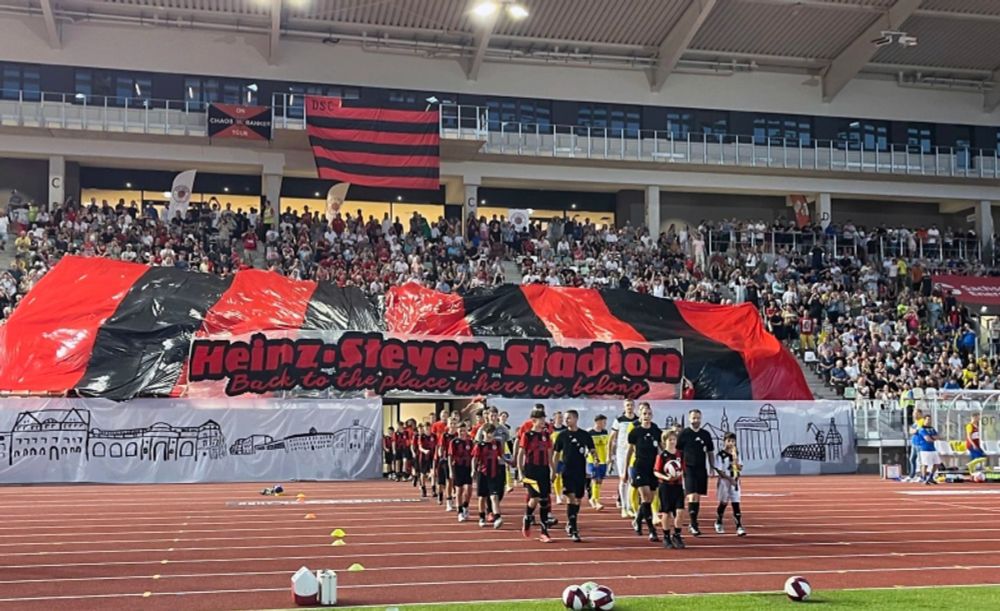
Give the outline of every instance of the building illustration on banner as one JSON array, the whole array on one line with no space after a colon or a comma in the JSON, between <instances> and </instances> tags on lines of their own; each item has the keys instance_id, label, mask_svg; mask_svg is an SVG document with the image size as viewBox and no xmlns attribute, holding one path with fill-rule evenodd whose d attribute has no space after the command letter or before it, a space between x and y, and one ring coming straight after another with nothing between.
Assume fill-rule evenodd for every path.
<instances>
[{"instance_id":1,"label":"building illustration on banner","mask_svg":"<svg viewBox=\"0 0 1000 611\"><path fill-rule=\"evenodd\" d=\"M258 434L238 439L231 445L229 450L232 455L252 455L257 453L280 450L290 453L323 450L330 450L334 452L363 453L371 450L375 443L377 435L374 430L360 425L359 420L353 420L352 425L332 432L321 432L312 426L307 433L292 434L280 439L267 435Z\"/></svg>"},{"instance_id":2,"label":"building illustration on banner","mask_svg":"<svg viewBox=\"0 0 1000 611\"><path fill-rule=\"evenodd\" d=\"M0 449L7 458L9 466L20 460L40 457L55 460L76 456L88 460L94 458L129 458L153 461L164 461L184 459L199 460L223 458L226 454L225 440L219 424L210 419L198 426L184 427L158 422L148 427L116 430L105 430L92 427L91 414L89 410L75 408L66 410L53 409L21 412L17 417L9 435L9 442L0 444Z\"/></svg>"},{"instance_id":3,"label":"building illustration on banner","mask_svg":"<svg viewBox=\"0 0 1000 611\"><path fill-rule=\"evenodd\" d=\"M818 427L810 421L807 426L807 431L815 437L815 443L797 444L792 444L784 448L781 453L781 458L785 458L821 462L840 462L843 458L843 437L838 429L834 418L830 418L828 427L824 430Z\"/></svg>"},{"instance_id":4,"label":"building illustration on banner","mask_svg":"<svg viewBox=\"0 0 1000 611\"><path fill-rule=\"evenodd\" d=\"M772 404L768 403L761 406L756 417L750 416L740 416L731 426L727 412L724 407L718 426L705 420L702 427L712 435L716 448L721 449L724 445L724 435L730 431L737 435L737 443L744 461L760 461L778 458L781 446L780 425L776 408ZM676 424L685 427L685 417L676 418L668 415L664 424L668 429Z\"/></svg>"}]
</instances>

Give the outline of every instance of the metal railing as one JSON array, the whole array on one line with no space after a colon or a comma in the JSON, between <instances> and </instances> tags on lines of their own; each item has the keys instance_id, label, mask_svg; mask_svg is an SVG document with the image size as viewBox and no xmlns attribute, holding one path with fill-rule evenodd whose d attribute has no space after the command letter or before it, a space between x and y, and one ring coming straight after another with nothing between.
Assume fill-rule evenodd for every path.
<instances>
[{"instance_id":1,"label":"metal railing","mask_svg":"<svg viewBox=\"0 0 1000 611\"><path fill-rule=\"evenodd\" d=\"M933 242L928 238L919 238L914 236L912 245L909 239L879 236L866 243L852 237L845 237L841 234L828 235L811 231L789 230L772 230L758 231L747 228L728 230L708 230L705 237L707 252L711 254L722 254L742 252L748 249L764 254L773 255L783 252L807 255L814 246L821 245L832 257L857 256L866 250L868 255L880 257L901 257L940 261L973 259L982 261L982 245L979 239L962 236L939 236Z\"/></svg>"},{"instance_id":2,"label":"metal railing","mask_svg":"<svg viewBox=\"0 0 1000 611\"><path fill-rule=\"evenodd\" d=\"M191 136L205 136L207 128L206 104L201 102L114 96L98 96L78 94L0 90L0 125L8 126L95 131L102 132Z\"/></svg>"},{"instance_id":3,"label":"metal railing","mask_svg":"<svg viewBox=\"0 0 1000 611\"><path fill-rule=\"evenodd\" d=\"M918 147L896 144L883 146L883 150L866 150L853 140L800 140L742 135L693 133L676 130L649 130L624 127L594 127L501 121L485 106L443 104L439 106L440 134L444 139L481 141L483 153L518 156L592 159L660 163L727 166L984 179L1000 179L1000 159L996 150L967 147ZM206 132L206 104L200 101L4 90L0 90L0 125L130 133L204 136ZM274 129L305 130L304 95L275 92L272 97L272 117Z\"/></svg>"}]
</instances>

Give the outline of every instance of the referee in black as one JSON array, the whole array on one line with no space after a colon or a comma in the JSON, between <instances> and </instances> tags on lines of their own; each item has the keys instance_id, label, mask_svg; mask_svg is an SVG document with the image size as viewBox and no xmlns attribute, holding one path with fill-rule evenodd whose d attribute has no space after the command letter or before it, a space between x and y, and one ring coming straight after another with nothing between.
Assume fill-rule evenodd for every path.
<instances>
[{"instance_id":1,"label":"referee in black","mask_svg":"<svg viewBox=\"0 0 1000 611\"><path fill-rule=\"evenodd\" d=\"M702 412L696 408L688 412L688 426L679 435L677 446L683 457L684 466L684 485L690 520L689 532L694 536L701 536L701 532L698 527L698 514L700 506L700 495L707 495L708 489L709 469L715 469L714 461L714 443L710 432L701 428L702 420Z\"/></svg>"},{"instance_id":2,"label":"referee in black","mask_svg":"<svg viewBox=\"0 0 1000 611\"><path fill-rule=\"evenodd\" d=\"M580 508L580 502L585 495L586 485L586 460L588 456L596 457L594 442L589 432L578 428L579 413L575 410L568 410L565 414L566 429L557 436L553 449L552 458L552 468L553 480L560 471L558 467L561 462L562 488L561 493L567 497L567 532L573 542L581 542L577 520Z\"/></svg>"}]
</instances>

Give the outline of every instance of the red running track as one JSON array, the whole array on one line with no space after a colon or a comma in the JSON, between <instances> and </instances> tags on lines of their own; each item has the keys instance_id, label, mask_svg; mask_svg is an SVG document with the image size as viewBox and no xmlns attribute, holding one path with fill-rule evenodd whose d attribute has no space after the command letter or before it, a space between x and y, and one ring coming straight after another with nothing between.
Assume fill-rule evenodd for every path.
<instances>
[{"instance_id":1,"label":"red running track","mask_svg":"<svg viewBox=\"0 0 1000 611\"><path fill-rule=\"evenodd\" d=\"M585 508L579 520L585 543L573 545L557 527L554 543L523 539L518 530L524 495L514 492L504 504L507 522L501 530L480 529L475 520L462 524L434 502L420 501L411 484L388 482L287 484L285 502L304 492L307 501L400 499L392 502L233 507L227 502L273 500L260 496L258 484L131 486L42 486L0 487L0 611L51 610L55 604L77 610L175 610L266 609L291 607L289 576L302 565L338 571L340 603L389 605L416 602L494 600L557 597L566 584L594 580L611 586L618 595L780 590L787 575L805 574L816 589L925 585L1000 583L1000 498L989 485L941 485L934 488L886 482L863 476L748 478L743 503L748 537L710 534L715 502L702 501L703 538L686 537L688 550L666 550L635 535L606 498L604 513ZM345 546L331 546L330 532L337 527L346 531ZM925 491L948 494L915 497L904 493ZM364 572L346 572L352 562L364 565ZM564 510L556 506L556 514L564 523ZM605 485L605 497L615 486Z\"/></svg>"}]
</instances>

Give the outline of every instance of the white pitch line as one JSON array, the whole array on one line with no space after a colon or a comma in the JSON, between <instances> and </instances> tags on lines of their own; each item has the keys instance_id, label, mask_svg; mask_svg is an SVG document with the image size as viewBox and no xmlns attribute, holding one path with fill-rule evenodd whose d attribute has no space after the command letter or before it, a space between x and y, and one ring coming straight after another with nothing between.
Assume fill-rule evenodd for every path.
<instances>
[{"instance_id":1,"label":"white pitch line","mask_svg":"<svg viewBox=\"0 0 1000 611\"><path fill-rule=\"evenodd\" d=\"M136 539L101 539L45 541L24 541L0 543L0 548L22 547L71 546L102 544L143 543L207 542L230 541L246 541L246 536L222 537L198 537L175 537L157 538L143 537ZM611 533L619 533L623 530L621 522L593 522L583 522L584 530L592 536L596 533ZM745 522L747 528L755 534L770 537L786 535L787 528L780 525L768 525ZM184 534L212 532L223 533L231 532L232 529L219 529L211 531L174 530L168 531L146 531L146 533L171 534ZM141 531L107 533L101 532L70 533L70 536L132 535L145 534ZM322 533L293 534L297 539L329 539L329 535ZM904 526L912 525L912 521L890 522L874 522L864 521L864 526L900 525ZM982 525L982 519L950 520L950 525ZM356 537L381 537L385 535L403 535L407 533L382 532L382 533L351 534L352 539ZM285 540L290 537L286 533L275 535L255 535L254 539L266 540L273 539ZM442 531L424 531L420 534L446 534L476 532L467 530L449 530ZM831 522L827 523L808 521L808 525L812 527L834 526L841 527L844 522ZM274 528L254 529L266 532L278 532L289 529L287 526ZM30 537L44 537L67 536L67 534L52 534L26 535ZM877 530L868 533L897 533L899 530Z\"/></svg>"},{"instance_id":2,"label":"white pitch line","mask_svg":"<svg viewBox=\"0 0 1000 611\"><path fill-rule=\"evenodd\" d=\"M567 566L586 566L631 564L640 563L644 566L650 564L669 564L676 563L691 564L699 562L717 562L719 557L693 557L684 555L665 558L644 558L640 559L567 561L551 562L530 562L448 565L424 565L418 566L408 565L381 567L367 567L365 572L396 572L436 570L471 570L520 567L543 568ZM742 562L773 561L827 560L854 558L889 558L935 556L952 556L1000 554L1000 549L995 550L933 551L888 554L882 553L840 555L842 554L824 555L820 554L781 556L742 556L738 559ZM221 577L243 577L281 575L289 575L287 570L274 571L228 572L120 576L58 577L58 582L105 581L149 580L195 579ZM8 585L38 583L51 583L53 578L39 578L37 579L0 580L0 584ZM585 548L573 548L574 553Z\"/></svg>"},{"instance_id":3,"label":"white pitch line","mask_svg":"<svg viewBox=\"0 0 1000 611\"><path fill-rule=\"evenodd\" d=\"M133 566L162 564L161 560L144 560L140 561L117 561L0 565L1 569L20 570L48 568L95 566ZM277 561L308 558L332 558L331 554L327 552L322 555L257 557L169 559L171 565L186 564ZM285 545L207 547L175 548L174 553L188 552L248 550L302 549L315 548L329 550L329 545L313 545L289 544ZM617 539L630 539L637 544L583 548L577 547L568 548L550 547L546 549L556 552L570 552L595 551L607 553L616 552L630 552L657 548L636 537L613 537ZM884 546L888 543L911 545L928 543L940 544L942 538L888 542L884 540L856 541L808 542L809 547L847 547L873 545ZM135 549L70 552L52 552L4 553L3 557L22 556L43 556L97 554L102 555L124 553L163 554L170 551L159 549ZM730 544L724 543L699 546L706 550L773 548L802 548L803 542L788 543L759 543L752 539ZM951 543L975 543L998 542L1000 538L984 538L976 536L971 538L948 538ZM541 548L488 550L490 554L516 554L530 552L541 552ZM393 552L393 556L417 557L426 556L439 556L441 551L429 552ZM482 555L484 550L477 548L470 550L448 550L447 556L471 555ZM351 553L350 558L385 558L386 552L374 553ZM453 544L458 542L444 541L440 544ZM485 542L507 541L494 539Z\"/></svg>"}]
</instances>

